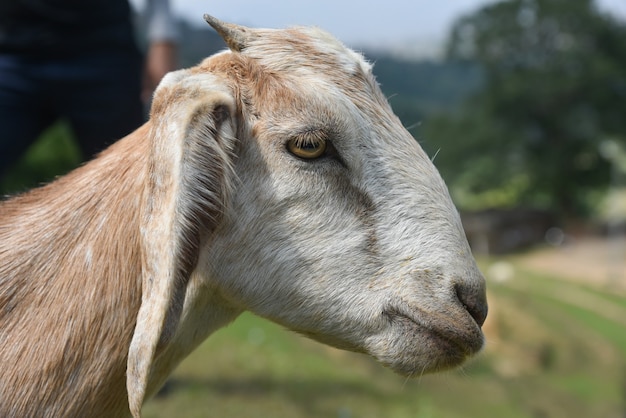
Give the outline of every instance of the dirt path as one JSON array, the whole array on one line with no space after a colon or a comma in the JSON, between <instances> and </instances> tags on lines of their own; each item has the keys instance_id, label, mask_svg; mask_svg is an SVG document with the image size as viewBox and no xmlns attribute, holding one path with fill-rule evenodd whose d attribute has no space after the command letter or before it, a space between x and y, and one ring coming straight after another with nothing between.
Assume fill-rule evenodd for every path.
<instances>
[{"instance_id":1,"label":"dirt path","mask_svg":"<svg viewBox=\"0 0 626 418\"><path fill-rule=\"evenodd\" d=\"M526 254L519 256L518 260L531 270L546 272L571 280L599 286L613 288L617 290L626 291L626 238L612 239L593 237L582 237L580 238L569 238L565 244L559 247L548 248L532 251Z\"/></svg>"}]
</instances>

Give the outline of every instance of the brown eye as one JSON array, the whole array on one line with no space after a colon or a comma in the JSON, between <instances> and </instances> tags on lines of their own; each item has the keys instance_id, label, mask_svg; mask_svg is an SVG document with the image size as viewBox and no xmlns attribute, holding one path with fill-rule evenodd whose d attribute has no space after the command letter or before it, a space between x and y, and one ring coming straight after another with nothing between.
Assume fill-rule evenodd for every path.
<instances>
[{"instance_id":1,"label":"brown eye","mask_svg":"<svg viewBox=\"0 0 626 418\"><path fill-rule=\"evenodd\" d=\"M321 139L311 140L302 140L300 137L295 139L291 139L287 144L288 151L294 155L301 158L306 159L315 159L320 157L325 154L326 148L326 141Z\"/></svg>"}]
</instances>

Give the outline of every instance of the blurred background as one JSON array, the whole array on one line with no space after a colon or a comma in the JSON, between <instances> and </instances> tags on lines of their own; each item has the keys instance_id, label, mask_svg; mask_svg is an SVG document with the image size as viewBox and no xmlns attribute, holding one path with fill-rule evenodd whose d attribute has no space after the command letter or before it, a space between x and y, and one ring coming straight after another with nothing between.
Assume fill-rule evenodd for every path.
<instances>
[{"instance_id":1,"label":"blurred background","mask_svg":"<svg viewBox=\"0 0 626 418\"><path fill-rule=\"evenodd\" d=\"M393 108L441 172L462 215L467 235L489 285L490 316L485 326L487 345L481 356L460 370L406 381L364 356L335 350L300 337L247 313L212 337L181 365L162 391L144 407L146 417L535 417L626 417L626 1L622 0L450 0L438 2L400 0L374 1L170 1L180 21L180 65L187 68L225 46L202 20L205 11L225 21L260 27L315 25L326 29L375 63L374 72ZM0 194L20 192L74 168L82 159L69 128L62 122L49 129L0 182ZM138 39L142 41L142 1L136 0Z\"/></svg>"}]
</instances>

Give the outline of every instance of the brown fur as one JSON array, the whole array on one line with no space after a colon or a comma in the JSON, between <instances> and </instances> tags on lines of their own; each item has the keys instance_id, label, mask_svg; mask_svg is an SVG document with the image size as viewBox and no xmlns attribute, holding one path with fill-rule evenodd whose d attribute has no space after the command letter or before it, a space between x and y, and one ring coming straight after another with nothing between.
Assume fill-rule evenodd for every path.
<instances>
[{"instance_id":1,"label":"brown fur","mask_svg":"<svg viewBox=\"0 0 626 418\"><path fill-rule=\"evenodd\" d=\"M124 386L127 350L135 325L135 320L141 301L141 262L139 250L139 203L146 181L147 125L111 147L97 159L50 184L5 202L0 207L0 358L0 416L98 416L97 411L119 410L127 407L127 394Z\"/></svg>"}]
</instances>

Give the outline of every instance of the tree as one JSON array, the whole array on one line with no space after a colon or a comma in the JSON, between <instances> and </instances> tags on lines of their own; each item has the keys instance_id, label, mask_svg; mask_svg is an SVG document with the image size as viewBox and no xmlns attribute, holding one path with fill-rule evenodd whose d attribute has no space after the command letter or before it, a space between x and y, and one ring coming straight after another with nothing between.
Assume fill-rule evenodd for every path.
<instances>
[{"instance_id":1,"label":"tree","mask_svg":"<svg viewBox=\"0 0 626 418\"><path fill-rule=\"evenodd\" d=\"M580 214L591 191L608 186L610 169L599 153L599 144L608 137L626 140L626 25L599 11L591 0L509 0L486 6L456 22L451 31L447 53L449 60L477 62L484 70L484 88L467 102L462 113L434 119L427 128L426 136L441 149L438 164L457 194L490 196L488 192L500 192L484 201L485 205L517 204L550 207L563 214Z\"/></svg>"}]
</instances>

